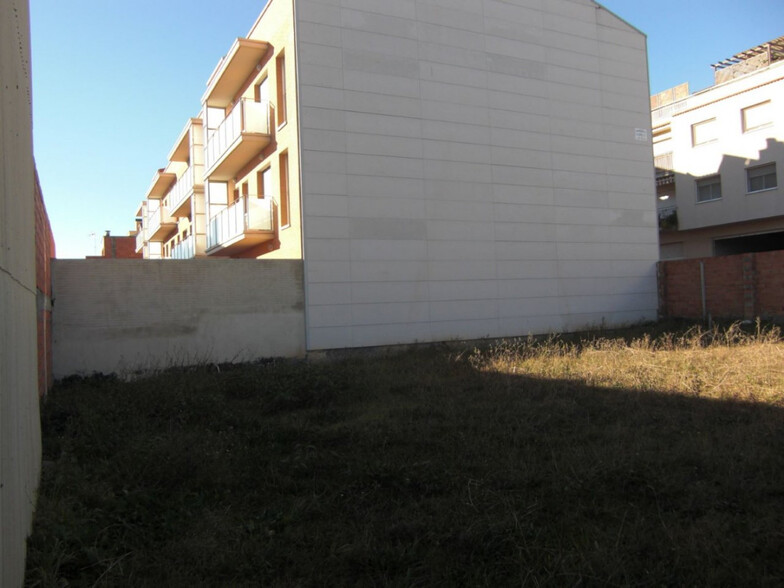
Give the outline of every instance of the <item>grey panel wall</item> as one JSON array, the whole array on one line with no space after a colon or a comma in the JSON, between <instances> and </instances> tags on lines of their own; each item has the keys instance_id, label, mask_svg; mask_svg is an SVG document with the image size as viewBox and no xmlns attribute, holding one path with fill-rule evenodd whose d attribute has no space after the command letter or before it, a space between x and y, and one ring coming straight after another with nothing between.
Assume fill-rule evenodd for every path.
<instances>
[{"instance_id":1,"label":"grey panel wall","mask_svg":"<svg viewBox=\"0 0 784 588\"><path fill-rule=\"evenodd\" d=\"M55 379L74 374L130 372L139 369L158 369L176 365L245 361L263 357L296 356L304 353L304 319L302 262L298 260L95 260L55 260L53 264L53 368Z\"/></svg>"},{"instance_id":2,"label":"grey panel wall","mask_svg":"<svg viewBox=\"0 0 784 588\"><path fill-rule=\"evenodd\" d=\"M657 243L645 36L591 1L574 0L296 0L301 129L308 344L310 349L523 334L655 318Z\"/></svg>"},{"instance_id":3,"label":"grey panel wall","mask_svg":"<svg viewBox=\"0 0 784 588\"><path fill-rule=\"evenodd\" d=\"M0 2L0 587L21 586L24 578L25 560L25 539L30 530L40 470L41 441L40 436L37 371L34 197L34 168L32 147L29 20L28 3L22 0Z\"/></svg>"}]
</instances>

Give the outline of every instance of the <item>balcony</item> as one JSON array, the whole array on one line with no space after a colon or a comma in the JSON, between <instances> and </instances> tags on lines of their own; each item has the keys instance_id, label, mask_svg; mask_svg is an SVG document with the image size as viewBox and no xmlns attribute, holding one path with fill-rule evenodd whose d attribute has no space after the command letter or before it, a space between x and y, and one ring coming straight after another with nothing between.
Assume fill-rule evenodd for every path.
<instances>
[{"instance_id":1,"label":"balcony","mask_svg":"<svg viewBox=\"0 0 784 588\"><path fill-rule=\"evenodd\" d=\"M170 258L173 259L191 259L195 257L195 238L191 235L180 243L176 245L172 248Z\"/></svg>"},{"instance_id":2,"label":"balcony","mask_svg":"<svg viewBox=\"0 0 784 588\"><path fill-rule=\"evenodd\" d=\"M227 107L267 53L270 47L268 42L253 39L237 38L230 48L226 56L219 62L208 81L207 91L201 100L208 106L215 107Z\"/></svg>"},{"instance_id":3,"label":"balcony","mask_svg":"<svg viewBox=\"0 0 784 588\"><path fill-rule=\"evenodd\" d=\"M155 174L146 195L146 199L162 199L176 179L176 175L174 173L166 172L163 169L159 169Z\"/></svg>"},{"instance_id":4,"label":"balcony","mask_svg":"<svg viewBox=\"0 0 784 588\"><path fill-rule=\"evenodd\" d=\"M145 229L142 227L140 227L137 232L136 237L136 253L142 252L145 240Z\"/></svg>"},{"instance_id":5,"label":"balcony","mask_svg":"<svg viewBox=\"0 0 784 588\"><path fill-rule=\"evenodd\" d=\"M678 223L677 206L658 207L659 230L664 231L674 231L678 230Z\"/></svg>"},{"instance_id":6,"label":"balcony","mask_svg":"<svg viewBox=\"0 0 784 588\"><path fill-rule=\"evenodd\" d=\"M159 207L158 209L150 213L148 218L147 237L149 241L158 242L165 241L177 227L177 225L173 218L169 216L163 208Z\"/></svg>"},{"instance_id":7,"label":"balcony","mask_svg":"<svg viewBox=\"0 0 784 588\"><path fill-rule=\"evenodd\" d=\"M189 199L193 194L195 187L202 187L203 185L200 180L196 182L196 172L199 171L201 166L190 166L183 174L166 196L163 203L165 208L171 216L176 217L188 216L190 212Z\"/></svg>"},{"instance_id":8,"label":"balcony","mask_svg":"<svg viewBox=\"0 0 784 588\"><path fill-rule=\"evenodd\" d=\"M227 181L236 176L237 172L249 163L251 159L269 145L271 138L271 108L268 101L256 102L243 98L208 138L205 153L205 178L215 181Z\"/></svg>"},{"instance_id":9,"label":"balcony","mask_svg":"<svg viewBox=\"0 0 784 588\"><path fill-rule=\"evenodd\" d=\"M271 198L261 198L254 196L243 196L240 200L220 212L209 220L207 231L207 254L227 256L231 255L274 238L275 234L275 207Z\"/></svg>"}]
</instances>

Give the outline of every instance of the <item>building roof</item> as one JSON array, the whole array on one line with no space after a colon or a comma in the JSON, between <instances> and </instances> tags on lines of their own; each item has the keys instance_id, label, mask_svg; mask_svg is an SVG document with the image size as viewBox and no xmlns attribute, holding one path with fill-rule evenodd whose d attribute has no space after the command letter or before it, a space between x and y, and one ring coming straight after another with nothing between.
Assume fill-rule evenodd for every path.
<instances>
[{"instance_id":1,"label":"building roof","mask_svg":"<svg viewBox=\"0 0 784 588\"><path fill-rule=\"evenodd\" d=\"M760 67L768 66L775 61L779 61L784 60L784 37L779 37L765 43L761 44L736 54L732 56L712 64L711 66L715 72L746 62L757 57L761 57Z\"/></svg>"}]
</instances>

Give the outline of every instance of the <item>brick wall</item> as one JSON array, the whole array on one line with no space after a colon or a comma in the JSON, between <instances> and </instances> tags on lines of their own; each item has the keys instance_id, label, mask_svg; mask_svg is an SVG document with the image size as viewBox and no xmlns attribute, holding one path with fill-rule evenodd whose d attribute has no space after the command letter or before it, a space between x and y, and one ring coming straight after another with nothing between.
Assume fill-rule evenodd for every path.
<instances>
[{"instance_id":1,"label":"brick wall","mask_svg":"<svg viewBox=\"0 0 784 588\"><path fill-rule=\"evenodd\" d=\"M103 252L102 257L107 258L142 258L142 252L136 252L136 240L135 236L117 236L105 235L103 241Z\"/></svg>"},{"instance_id":2,"label":"brick wall","mask_svg":"<svg viewBox=\"0 0 784 588\"><path fill-rule=\"evenodd\" d=\"M784 320L784 251L768 252L694 259L658 262L660 316L670 318L691 318L698 319L703 317L701 264L703 269L705 288L705 313L716 319L753 319L757 317L774 320Z\"/></svg>"},{"instance_id":3,"label":"brick wall","mask_svg":"<svg viewBox=\"0 0 784 588\"><path fill-rule=\"evenodd\" d=\"M51 261L55 256L55 247L53 235L44 202L38 176L36 171L34 184L35 202L35 254L36 276L37 320L38 374L38 384L39 396L44 396L53 383L52 359L52 304Z\"/></svg>"}]
</instances>

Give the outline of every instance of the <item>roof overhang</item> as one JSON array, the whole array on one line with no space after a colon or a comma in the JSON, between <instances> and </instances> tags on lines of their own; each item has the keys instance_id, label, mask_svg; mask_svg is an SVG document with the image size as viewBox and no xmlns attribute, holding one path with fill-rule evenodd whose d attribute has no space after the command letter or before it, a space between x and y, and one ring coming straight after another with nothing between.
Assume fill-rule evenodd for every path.
<instances>
[{"instance_id":1,"label":"roof overhang","mask_svg":"<svg viewBox=\"0 0 784 588\"><path fill-rule=\"evenodd\" d=\"M168 161L176 161L185 162L189 161L190 155L190 133L192 126L203 124L200 118L190 118L181 132L176 141L174 146L168 156Z\"/></svg>"},{"instance_id":2,"label":"roof overhang","mask_svg":"<svg viewBox=\"0 0 784 588\"><path fill-rule=\"evenodd\" d=\"M146 199L162 199L165 195L169 188L176 180L176 174L164 171L162 168L156 172L146 195Z\"/></svg>"},{"instance_id":3,"label":"roof overhang","mask_svg":"<svg viewBox=\"0 0 784 588\"><path fill-rule=\"evenodd\" d=\"M269 47L269 42L242 38L237 38L226 55L218 64L207 82L207 90L201 101L211 107L226 107L232 102L237 93L264 56Z\"/></svg>"}]
</instances>

